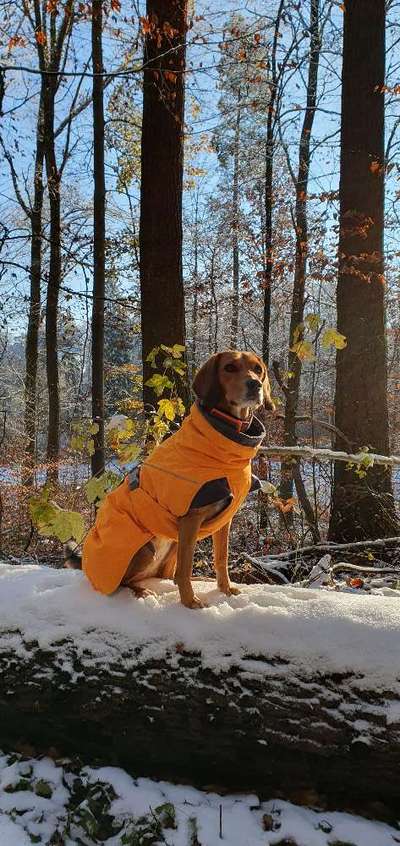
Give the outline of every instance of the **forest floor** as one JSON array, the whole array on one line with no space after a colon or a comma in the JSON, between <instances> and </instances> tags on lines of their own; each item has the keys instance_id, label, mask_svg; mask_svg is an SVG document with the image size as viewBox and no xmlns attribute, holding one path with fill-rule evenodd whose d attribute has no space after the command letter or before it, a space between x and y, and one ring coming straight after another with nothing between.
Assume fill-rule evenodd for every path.
<instances>
[{"instance_id":1,"label":"forest floor","mask_svg":"<svg viewBox=\"0 0 400 846\"><path fill-rule=\"evenodd\" d=\"M261 802L256 795L221 795L184 786L142 778L133 778L123 770L113 767L94 768L85 766L79 760L24 757L20 754L0 754L0 843L4 846L29 846L34 843L50 846L94 846L101 843L105 846L217 846L224 843L228 846L393 846L400 843L400 824L395 828L383 823L336 811L320 811L311 807L297 806L279 799Z\"/></svg>"}]
</instances>

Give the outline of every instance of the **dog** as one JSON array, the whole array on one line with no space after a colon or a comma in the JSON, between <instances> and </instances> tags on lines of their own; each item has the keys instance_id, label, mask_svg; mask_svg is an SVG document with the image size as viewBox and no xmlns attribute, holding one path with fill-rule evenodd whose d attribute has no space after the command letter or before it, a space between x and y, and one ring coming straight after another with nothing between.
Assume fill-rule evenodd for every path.
<instances>
[{"instance_id":1,"label":"dog","mask_svg":"<svg viewBox=\"0 0 400 846\"><path fill-rule=\"evenodd\" d=\"M219 590L228 596L239 593L239 589L231 584L228 571L228 552L231 521L251 487L251 462L265 435L265 429L253 412L262 405L271 412L275 410L266 365L253 353L229 350L210 356L196 374L192 387L197 400L179 430L155 449L142 466L104 500L99 510L98 517L84 544L83 553L83 567L94 587L104 593L112 593L120 586L127 586L140 598L152 593L139 583L151 577L174 579L183 605L191 609L201 609L205 605L194 592L192 582L193 559L196 542L200 538L212 535L215 568ZM82 567L82 558L78 552L69 550L64 566Z\"/></svg>"}]
</instances>

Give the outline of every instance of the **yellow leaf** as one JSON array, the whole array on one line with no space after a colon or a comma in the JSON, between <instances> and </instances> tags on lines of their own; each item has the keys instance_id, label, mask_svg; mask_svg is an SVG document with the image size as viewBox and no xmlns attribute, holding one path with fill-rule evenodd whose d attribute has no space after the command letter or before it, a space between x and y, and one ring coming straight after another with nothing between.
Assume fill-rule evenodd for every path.
<instances>
[{"instance_id":1,"label":"yellow leaf","mask_svg":"<svg viewBox=\"0 0 400 846\"><path fill-rule=\"evenodd\" d=\"M158 402L158 407L160 416L165 416L167 420L173 421L175 418L175 410L173 402L168 399L163 399Z\"/></svg>"},{"instance_id":2,"label":"yellow leaf","mask_svg":"<svg viewBox=\"0 0 400 846\"><path fill-rule=\"evenodd\" d=\"M296 343L289 349L294 352L301 361L314 361L315 357L312 344L308 341L303 340Z\"/></svg>"},{"instance_id":3,"label":"yellow leaf","mask_svg":"<svg viewBox=\"0 0 400 846\"><path fill-rule=\"evenodd\" d=\"M305 322L311 331L316 331L320 325L321 321L321 319L317 314L313 313L308 315L307 315L305 319Z\"/></svg>"},{"instance_id":4,"label":"yellow leaf","mask_svg":"<svg viewBox=\"0 0 400 846\"><path fill-rule=\"evenodd\" d=\"M328 349L333 346L337 349L343 349L347 346L347 342L346 337L333 328L331 328L326 330L323 334L321 343L323 348Z\"/></svg>"}]
</instances>

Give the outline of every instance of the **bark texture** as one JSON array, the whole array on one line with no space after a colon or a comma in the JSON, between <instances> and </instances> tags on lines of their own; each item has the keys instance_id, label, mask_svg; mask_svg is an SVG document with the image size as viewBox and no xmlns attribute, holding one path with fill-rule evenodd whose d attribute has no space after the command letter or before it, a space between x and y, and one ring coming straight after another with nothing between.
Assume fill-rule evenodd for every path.
<instances>
[{"instance_id":1,"label":"bark texture","mask_svg":"<svg viewBox=\"0 0 400 846\"><path fill-rule=\"evenodd\" d=\"M314 121L317 98L318 72L321 46L320 31L320 0L311 0L310 11L310 48L307 87L307 99L300 139L298 168L295 183L296 199L294 220L296 240L295 265L290 324L290 347L288 355L288 370L292 375L288 382L285 398L284 443L288 447L296 444L296 415L298 407L302 367L302 361L293 348L295 344L296 335L299 331L304 318L305 289L308 252L308 231L307 198L311 159L311 135ZM282 464L282 476L280 491L283 500L293 497L293 480L296 486L296 491L311 527L314 542L318 542L319 534L312 508L301 479L299 467L293 468L293 464Z\"/></svg>"},{"instance_id":2,"label":"bark texture","mask_svg":"<svg viewBox=\"0 0 400 846\"><path fill-rule=\"evenodd\" d=\"M36 447L37 397L38 347L41 303L42 253L42 220L44 191L43 178L44 147L43 104L43 81L42 92L39 104L37 126L33 201L30 216L31 237L30 270L30 293L28 322L25 349L26 368L25 375L25 399L24 418L28 472L26 481L29 485L33 481L32 470L35 461Z\"/></svg>"},{"instance_id":3,"label":"bark texture","mask_svg":"<svg viewBox=\"0 0 400 846\"><path fill-rule=\"evenodd\" d=\"M203 666L200 654L186 653L181 644L158 660L148 660L148 645L122 645L120 657L106 666L98 648L104 633L91 630L89 640L80 644L66 640L45 650L36 642L24 642L21 635L3 631L0 640L0 743L3 748L30 744L40 753L52 747L62 754L78 753L83 759L121 766L136 774L240 790L256 791L261 797L282 796L295 799L302 791L313 791L322 805L349 808L381 814L398 814L398 774L400 763L400 719L388 722L388 712L400 714L398 691L377 692L359 672L327 675L321 665L305 680L296 664L272 654L250 655L242 664L217 673ZM98 642L94 652L90 651L94 635Z\"/></svg>"},{"instance_id":4,"label":"bark texture","mask_svg":"<svg viewBox=\"0 0 400 846\"><path fill-rule=\"evenodd\" d=\"M150 351L161 343L169 345L185 343L184 295L182 269L182 208L185 56L187 17L187 0L147 0L146 10L148 23L145 44L143 90L143 113L141 155L140 267L142 338L142 350L144 382L154 373L146 359ZM155 400L153 391L144 384L144 402L154 406Z\"/></svg>"},{"instance_id":5,"label":"bark texture","mask_svg":"<svg viewBox=\"0 0 400 846\"><path fill-rule=\"evenodd\" d=\"M271 76L269 82L269 100L267 108L266 146L265 165L265 180L264 191L265 221L264 228L265 232L264 247L265 256L264 281L263 326L262 353L264 362L268 365L270 348L270 332L272 292L273 260L273 206L274 202L273 195L274 169L275 139L275 128L279 109L278 94L279 71L277 67L277 51L279 36L279 32L284 4L284 0L280 0L276 16L271 51Z\"/></svg>"},{"instance_id":6,"label":"bark texture","mask_svg":"<svg viewBox=\"0 0 400 846\"><path fill-rule=\"evenodd\" d=\"M104 158L104 102L103 95L104 85L102 76L103 68L102 40L103 12L103 0L93 0L92 9L92 56L94 76L93 81L93 129L94 151L94 191L93 206L94 210L93 295L92 322L92 417L99 427L98 432L94 434L94 453L91 459L92 475L100 474L104 469L104 333L105 275L105 181Z\"/></svg>"},{"instance_id":7,"label":"bark texture","mask_svg":"<svg viewBox=\"0 0 400 846\"><path fill-rule=\"evenodd\" d=\"M389 436L387 394L387 363L385 325L385 299L383 246L384 224L384 96L383 89L385 74L385 0L348 0L344 17L340 194L339 271L337 293L338 330L347 337L347 347L337 353L335 413L335 424L349 439L355 452L358 448L368 447L374 452L389 454ZM335 465L330 537L338 541L351 541L397 534L398 527L391 487L390 471L383 468L370 468L364 478L359 478L341 462Z\"/></svg>"}]
</instances>

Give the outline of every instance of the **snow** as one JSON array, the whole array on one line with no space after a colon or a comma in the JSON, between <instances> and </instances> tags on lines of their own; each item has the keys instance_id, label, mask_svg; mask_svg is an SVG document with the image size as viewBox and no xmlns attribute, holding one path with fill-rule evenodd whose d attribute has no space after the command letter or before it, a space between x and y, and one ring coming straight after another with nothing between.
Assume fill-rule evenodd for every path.
<instances>
[{"instance_id":1,"label":"snow","mask_svg":"<svg viewBox=\"0 0 400 846\"><path fill-rule=\"evenodd\" d=\"M172 582L152 579L146 582L158 595L137 600L128 589L122 589L109 598L95 592L81 571L57 570L35 565L19 566L0 564L0 630L3 649L16 651L22 661L27 654L24 642L37 642L41 648L53 648L63 669L73 677L69 646L72 641L82 663L88 667L124 656L128 663L164 657L168 651L175 655L177 643L186 650L200 652L203 665L217 671L236 665L242 670L263 675L287 673L289 668L269 659L283 658L305 680L317 672L351 672L366 677L370 688L394 691L395 697L400 688L399 638L400 634L400 592L392 591L390 596L328 592L291 586L241 585L241 595L226 597L217 590L214 582L195 582L195 590L209 607L194 612L180 605L177 590ZM131 644L142 648L139 659L132 653ZM393 702L390 715L394 721L397 713ZM55 648L64 639L67 643ZM262 655L265 660L253 660Z\"/></svg>"},{"instance_id":2,"label":"snow","mask_svg":"<svg viewBox=\"0 0 400 846\"><path fill-rule=\"evenodd\" d=\"M140 824L153 824L160 807L169 802L175 818L175 828L163 827L159 842L172 846L190 846L194 829L200 846L220 846L221 842L229 846L271 846L287 841L298 846L332 846L337 842L357 846L393 846L400 841L400 829L345 813L322 811L298 806L276 799L261 803L256 795L220 795L190 787L132 777L121 769L110 767L78 769L67 760L59 764L49 759L24 759L16 755L12 763L9 756L3 755L0 759L0 846L22 846L38 841L45 846L63 842L67 846L76 846L77 842L90 846L99 842L86 826L93 812L95 821L111 819L116 832L99 839L107 846L121 846L121 842L132 843L157 842L131 837ZM39 780L45 780L53 796L47 799L36 796L35 790ZM27 779L28 789L12 791L20 783L21 778ZM102 801L94 806L90 804L94 789L98 803L99 787ZM80 793L78 803L73 791L78 780ZM220 838L220 818L222 825L222 842ZM8 786L12 792L3 791Z\"/></svg>"}]
</instances>

